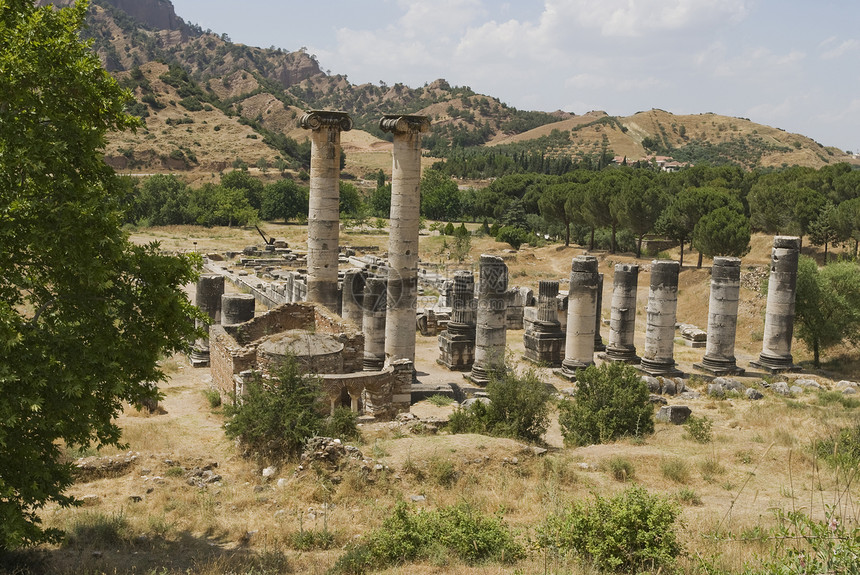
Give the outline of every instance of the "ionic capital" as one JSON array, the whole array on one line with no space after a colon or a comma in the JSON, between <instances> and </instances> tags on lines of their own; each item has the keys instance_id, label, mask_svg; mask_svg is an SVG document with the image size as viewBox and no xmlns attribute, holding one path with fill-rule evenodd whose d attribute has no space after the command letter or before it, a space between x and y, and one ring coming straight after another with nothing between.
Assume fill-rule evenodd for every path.
<instances>
[{"instance_id":1,"label":"ionic capital","mask_svg":"<svg viewBox=\"0 0 860 575\"><path fill-rule=\"evenodd\" d=\"M303 115L300 121L301 127L305 129L318 130L324 127L331 127L338 128L342 131L350 131L354 123L347 112L339 111L313 110Z\"/></svg>"},{"instance_id":2,"label":"ionic capital","mask_svg":"<svg viewBox=\"0 0 860 575\"><path fill-rule=\"evenodd\" d=\"M430 121L427 116L411 115L385 115L380 121L379 126L384 132L399 133L419 133L428 131L430 126Z\"/></svg>"}]
</instances>

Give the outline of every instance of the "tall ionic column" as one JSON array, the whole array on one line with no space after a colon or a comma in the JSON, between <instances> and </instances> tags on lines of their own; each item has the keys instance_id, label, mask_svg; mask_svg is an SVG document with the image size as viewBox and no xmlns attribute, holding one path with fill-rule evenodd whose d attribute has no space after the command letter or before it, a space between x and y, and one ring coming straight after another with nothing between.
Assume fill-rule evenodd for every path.
<instances>
[{"instance_id":1,"label":"tall ionic column","mask_svg":"<svg viewBox=\"0 0 860 575\"><path fill-rule=\"evenodd\" d=\"M386 287L387 282L384 277L368 277L365 284L363 298L364 311L363 322L363 329L365 336L365 343L363 365L364 371L378 371L384 368L385 359L386 301Z\"/></svg>"},{"instance_id":2,"label":"tall ionic column","mask_svg":"<svg viewBox=\"0 0 860 575\"><path fill-rule=\"evenodd\" d=\"M345 270L343 282L341 317L347 320L352 320L360 331L362 329L364 312L363 305L363 300L365 280L362 270L357 268Z\"/></svg>"},{"instance_id":3,"label":"tall ionic column","mask_svg":"<svg viewBox=\"0 0 860 575\"><path fill-rule=\"evenodd\" d=\"M458 270L454 273L451 298L452 314L446 330L439 335L440 358L438 362L452 370L465 371L470 370L474 361L476 326L476 315L474 295L474 279L472 271Z\"/></svg>"},{"instance_id":4,"label":"tall ionic column","mask_svg":"<svg viewBox=\"0 0 860 575\"><path fill-rule=\"evenodd\" d=\"M338 289L339 213L340 131L349 131L353 122L347 113L331 111L310 111L301 118L301 127L311 130L311 152L308 224L307 287L307 301L322 304L333 312L338 313Z\"/></svg>"},{"instance_id":5,"label":"tall ionic column","mask_svg":"<svg viewBox=\"0 0 860 575\"><path fill-rule=\"evenodd\" d=\"M673 377L683 375L676 367L673 354L677 304L677 296L680 266L679 262L668 260L653 260L651 267L650 285L647 312L645 348L641 358L640 369L652 376L660 375Z\"/></svg>"},{"instance_id":6,"label":"tall ionic column","mask_svg":"<svg viewBox=\"0 0 860 575\"><path fill-rule=\"evenodd\" d=\"M613 293L611 303L609 338L605 353L601 357L609 361L621 361L634 364L639 362L634 342L639 265L634 264L616 264L614 268Z\"/></svg>"},{"instance_id":7,"label":"tall ionic column","mask_svg":"<svg viewBox=\"0 0 860 575\"><path fill-rule=\"evenodd\" d=\"M478 385L486 385L489 381L490 372L504 369L506 338L506 323L508 275L507 266L499 256L481 255L476 328L475 358L469 378Z\"/></svg>"},{"instance_id":8,"label":"tall ionic column","mask_svg":"<svg viewBox=\"0 0 860 575\"><path fill-rule=\"evenodd\" d=\"M593 256L580 256L572 258L569 288L565 354L561 375L575 381L576 371L594 364L596 316L599 318L597 303L597 295L599 291L600 277L597 258Z\"/></svg>"},{"instance_id":9,"label":"tall ionic column","mask_svg":"<svg viewBox=\"0 0 860 575\"><path fill-rule=\"evenodd\" d=\"M737 366L734 354L739 299L741 259L732 257L714 257L711 276L706 352L701 362L694 364L695 368L717 375L743 374L745 370Z\"/></svg>"},{"instance_id":10,"label":"tall ionic column","mask_svg":"<svg viewBox=\"0 0 860 575\"><path fill-rule=\"evenodd\" d=\"M775 236L773 245L768 289L762 351L758 360L750 364L773 373L800 370L794 365L791 353L795 308L796 285L799 254L801 244L799 237Z\"/></svg>"},{"instance_id":11,"label":"tall ionic column","mask_svg":"<svg viewBox=\"0 0 860 575\"><path fill-rule=\"evenodd\" d=\"M421 133L429 129L429 118L422 116L405 116L387 115L380 120L380 129L393 134L393 159L389 246L388 254L389 270L387 294L388 306L385 335L385 354L387 363L400 359L415 361L417 290L418 286L419 236L420 219Z\"/></svg>"},{"instance_id":12,"label":"tall ionic column","mask_svg":"<svg viewBox=\"0 0 860 575\"><path fill-rule=\"evenodd\" d=\"M601 333L602 315L603 284L604 280L604 276L602 273L598 273L597 295L596 310L594 336L594 351L599 352L605 351L606 347L603 341Z\"/></svg>"},{"instance_id":13,"label":"tall ionic column","mask_svg":"<svg viewBox=\"0 0 860 575\"><path fill-rule=\"evenodd\" d=\"M200 320L196 320L197 328L202 328L208 332L208 325L220 323L221 317L221 298L225 290L225 281L223 276L219 274L201 274L196 285L195 300L195 305L210 318L210 323L205 323ZM209 340L208 336L196 339L191 355L191 362L193 367L205 367L209 365L210 356L209 351Z\"/></svg>"}]
</instances>

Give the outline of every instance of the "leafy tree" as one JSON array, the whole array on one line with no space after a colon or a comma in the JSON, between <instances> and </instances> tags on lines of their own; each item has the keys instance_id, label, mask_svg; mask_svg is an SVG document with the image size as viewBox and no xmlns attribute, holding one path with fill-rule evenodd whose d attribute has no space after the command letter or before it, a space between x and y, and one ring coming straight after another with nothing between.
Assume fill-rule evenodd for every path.
<instances>
[{"instance_id":1,"label":"leafy tree","mask_svg":"<svg viewBox=\"0 0 860 575\"><path fill-rule=\"evenodd\" d=\"M840 232L843 237L853 239L854 245L854 257L856 258L858 254L858 243L860 243L860 198L855 198L842 202L837 209L836 219Z\"/></svg>"},{"instance_id":2,"label":"leafy tree","mask_svg":"<svg viewBox=\"0 0 860 575\"><path fill-rule=\"evenodd\" d=\"M624 436L644 435L654 432L653 406L649 403L649 391L634 367L619 362L611 362L577 371L577 390L574 400L567 400L559 403L559 419L565 443L577 446L609 442Z\"/></svg>"},{"instance_id":3,"label":"leafy tree","mask_svg":"<svg viewBox=\"0 0 860 575\"><path fill-rule=\"evenodd\" d=\"M359 213L362 203L360 192L356 186L347 182L341 181L339 185L340 198L339 201L339 213L343 215L348 215L353 216Z\"/></svg>"},{"instance_id":4,"label":"leafy tree","mask_svg":"<svg viewBox=\"0 0 860 575\"><path fill-rule=\"evenodd\" d=\"M543 194L538 201L541 214L547 222L553 222L561 224L565 231L565 246L570 246L570 228L574 218L574 213L577 207L569 200L571 193L571 184L556 184L548 188Z\"/></svg>"},{"instance_id":5,"label":"leafy tree","mask_svg":"<svg viewBox=\"0 0 860 575\"><path fill-rule=\"evenodd\" d=\"M846 240L850 235L840 226L839 215L834 204L828 201L819 213L813 222L809 225L809 232L810 240L813 245L824 245L824 262L827 263L828 251L829 245Z\"/></svg>"},{"instance_id":6,"label":"leafy tree","mask_svg":"<svg viewBox=\"0 0 860 575\"><path fill-rule=\"evenodd\" d=\"M391 184L384 184L376 187L371 194L368 200L369 207L373 216L381 218L389 218L391 207Z\"/></svg>"},{"instance_id":7,"label":"leafy tree","mask_svg":"<svg viewBox=\"0 0 860 575\"><path fill-rule=\"evenodd\" d=\"M860 340L860 269L856 264L849 262L833 262L819 269L814 260L806 256L801 256L798 269L795 309L796 334L813 353L813 362L816 368L820 366L820 351L847 341L856 345Z\"/></svg>"},{"instance_id":8,"label":"leafy tree","mask_svg":"<svg viewBox=\"0 0 860 575\"><path fill-rule=\"evenodd\" d=\"M308 213L308 189L299 186L291 179L285 178L266 185L263 191L260 213L261 218L267 220L281 219L285 221Z\"/></svg>"},{"instance_id":9,"label":"leafy tree","mask_svg":"<svg viewBox=\"0 0 860 575\"><path fill-rule=\"evenodd\" d=\"M255 210L259 210L261 207L264 185L260 180L250 175L247 171L238 169L227 173L222 176L220 181L220 185L225 188L231 188L242 191L250 206Z\"/></svg>"},{"instance_id":10,"label":"leafy tree","mask_svg":"<svg viewBox=\"0 0 860 575\"><path fill-rule=\"evenodd\" d=\"M696 239L696 245L700 253L712 258L716 256L732 256L739 257L748 254L751 234L748 219L744 215L729 207L721 207L702 216L697 223L694 229L694 235Z\"/></svg>"},{"instance_id":11,"label":"leafy tree","mask_svg":"<svg viewBox=\"0 0 860 575\"><path fill-rule=\"evenodd\" d=\"M701 217L710 212L722 207L726 207L743 214L743 205L725 189L709 187L689 188L680 191L670 203L658 220L657 227L663 233L681 243L680 262L683 267L684 242L688 239L693 243L694 233L696 225ZM702 266L702 254L701 249L697 268Z\"/></svg>"},{"instance_id":12,"label":"leafy tree","mask_svg":"<svg viewBox=\"0 0 860 575\"><path fill-rule=\"evenodd\" d=\"M636 252L636 258L641 257L641 247L644 235L652 231L665 207L667 201L662 189L644 177L640 176L631 179L622 188L620 193L612 200L621 224L632 232L637 237Z\"/></svg>"},{"instance_id":13,"label":"leafy tree","mask_svg":"<svg viewBox=\"0 0 860 575\"><path fill-rule=\"evenodd\" d=\"M0 229L0 368L0 542L1 551L60 536L56 530L42 530L38 513L49 501L67 507L74 500L62 492L72 483L71 464L61 462L61 444L71 447L119 445L121 430L115 423L125 401L137 405L157 395L156 383L166 378L157 363L164 354L185 350L194 333L192 319L197 315L180 287L196 278L196 257L162 255L157 245L133 246L121 229L124 190L103 160L106 132L134 127L138 121L123 112L130 97L102 67L98 58L79 37L89 3L83 0L65 9L39 8L27 0L15 0L0 7L0 213L4 222Z\"/></svg>"},{"instance_id":14,"label":"leafy tree","mask_svg":"<svg viewBox=\"0 0 860 575\"><path fill-rule=\"evenodd\" d=\"M498 230L498 232L495 237L497 241L510 244L514 249L518 250L521 245L528 242L531 236L526 230L517 227L509 226L504 226Z\"/></svg>"},{"instance_id":15,"label":"leafy tree","mask_svg":"<svg viewBox=\"0 0 860 575\"><path fill-rule=\"evenodd\" d=\"M449 221L458 219L461 211L460 204L459 191L456 182L446 175L438 170L429 169L424 172L420 183L421 197L421 214L428 219Z\"/></svg>"},{"instance_id":16,"label":"leafy tree","mask_svg":"<svg viewBox=\"0 0 860 575\"><path fill-rule=\"evenodd\" d=\"M189 196L187 187L181 179L174 175L163 175L159 174L147 178L141 183L130 216L135 223L147 222L151 225L165 225L190 223L190 217L188 213L188 207Z\"/></svg>"},{"instance_id":17,"label":"leafy tree","mask_svg":"<svg viewBox=\"0 0 860 575\"><path fill-rule=\"evenodd\" d=\"M235 188L219 186L217 189L216 203L214 215L215 220L219 223L231 227L235 223L241 226L249 225L255 223L258 217L256 211L250 204L243 190Z\"/></svg>"}]
</instances>

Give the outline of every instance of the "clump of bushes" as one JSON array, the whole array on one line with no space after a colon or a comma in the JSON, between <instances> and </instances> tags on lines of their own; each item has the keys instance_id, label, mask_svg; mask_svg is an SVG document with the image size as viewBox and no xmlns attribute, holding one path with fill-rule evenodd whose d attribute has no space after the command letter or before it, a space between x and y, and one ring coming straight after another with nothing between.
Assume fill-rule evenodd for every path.
<instances>
[{"instance_id":1,"label":"clump of bushes","mask_svg":"<svg viewBox=\"0 0 860 575\"><path fill-rule=\"evenodd\" d=\"M593 500L575 502L562 512L550 515L538 529L537 543L545 549L553 550L562 555L571 555L589 563L601 571L629 573L650 572L672 572L677 558L683 551L676 529L680 508L675 502L656 494L650 494L644 487L634 486L611 498L595 495Z\"/></svg>"},{"instance_id":2,"label":"clump of bushes","mask_svg":"<svg viewBox=\"0 0 860 575\"><path fill-rule=\"evenodd\" d=\"M466 409L458 409L449 416L449 430L453 433L476 433L521 439L526 441L539 442L548 427L549 419L549 410L548 401L551 395L546 386L538 377L535 371L531 369L519 374L509 367L491 374L487 388L489 403L476 402Z\"/></svg>"},{"instance_id":3,"label":"clump of bushes","mask_svg":"<svg viewBox=\"0 0 860 575\"><path fill-rule=\"evenodd\" d=\"M559 421L566 444L578 446L609 442L625 436L641 436L654 432L654 417L653 408L649 402L649 390L634 367L618 362L611 362L577 371L577 390L573 400L566 400L559 403Z\"/></svg>"},{"instance_id":4,"label":"clump of bushes","mask_svg":"<svg viewBox=\"0 0 860 575\"><path fill-rule=\"evenodd\" d=\"M488 517L464 503L419 513L412 512L405 502L399 502L380 528L367 535L361 542L347 550L332 569L331 573L360 574L398 564L414 561L431 559L437 562L444 562L450 555L469 564L491 561L509 563L524 557L526 551L500 517Z\"/></svg>"},{"instance_id":5,"label":"clump of bushes","mask_svg":"<svg viewBox=\"0 0 860 575\"><path fill-rule=\"evenodd\" d=\"M329 435L345 439L355 439L359 435L354 414L347 409L337 409L333 417L327 417L325 411L328 406L323 397L318 378L304 374L299 363L294 357L287 357L274 371L270 380L259 376L247 383L246 393L237 403L224 407L228 420L224 428L229 438L238 440L246 455L257 457L266 461L273 461L298 458L308 438L320 435Z\"/></svg>"}]
</instances>

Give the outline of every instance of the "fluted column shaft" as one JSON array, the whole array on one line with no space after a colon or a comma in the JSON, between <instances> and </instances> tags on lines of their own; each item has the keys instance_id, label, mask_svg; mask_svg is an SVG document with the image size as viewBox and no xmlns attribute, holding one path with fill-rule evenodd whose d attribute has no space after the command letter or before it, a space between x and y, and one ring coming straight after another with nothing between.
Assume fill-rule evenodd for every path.
<instances>
[{"instance_id":1,"label":"fluted column shaft","mask_svg":"<svg viewBox=\"0 0 860 575\"><path fill-rule=\"evenodd\" d=\"M340 142L341 132L352 128L352 120L346 112L323 111L311 111L301 118L301 127L311 130L311 150L308 231L308 246L307 265L308 269L307 292L307 301L322 304L335 313L339 312L337 285L339 241L339 184L341 147Z\"/></svg>"},{"instance_id":2,"label":"fluted column shaft","mask_svg":"<svg viewBox=\"0 0 860 575\"><path fill-rule=\"evenodd\" d=\"M769 280L762 350L758 362L753 362L753 365L772 371L786 371L796 369L791 353L795 308L797 274L800 246L800 237L776 236L773 245L771 263L771 271Z\"/></svg>"},{"instance_id":3,"label":"fluted column shaft","mask_svg":"<svg viewBox=\"0 0 860 575\"><path fill-rule=\"evenodd\" d=\"M385 355L384 350L385 345L386 307L386 292L387 282L385 278L379 277L368 277L364 286L363 303L364 314L363 319L363 329L365 336L365 344L363 366L365 371L380 371L384 366Z\"/></svg>"},{"instance_id":4,"label":"fluted column shaft","mask_svg":"<svg viewBox=\"0 0 860 575\"><path fill-rule=\"evenodd\" d=\"M609 340L606 349L605 358L610 361L624 361L630 363L635 363L639 361L634 342L639 266L634 264L616 264L614 270L613 291L611 305Z\"/></svg>"},{"instance_id":5,"label":"fluted column shaft","mask_svg":"<svg viewBox=\"0 0 860 575\"><path fill-rule=\"evenodd\" d=\"M415 357L420 215L421 133L429 129L429 118L422 116L384 116L380 122L380 128L393 134L394 139L389 243L388 312L386 327L385 356L388 363L400 359L407 359L414 362Z\"/></svg>"},{"instance_id":6,"label":"fluted column shaft","mask_svg":"<svg viewBox=\"0 0 860 575\"><path fill-rule=\"evenodd\" d=\"M701 362L693 365L697 368L717 375L736 374L743 373L744 369L737 367L734 353L739 302L741 259L732 257L714 257L711 276L706 351Z\"/></svg>"},{"instance_id":7,"label":"fluted column shaft","mask_svg":"<svg viewBox=\"0 0 860 575\"><path fill-rule=\"evenodd\" d=\"M676 375L678 371L675 366L674 355L674 338L676 318L678 285L680 267L679 262L667 260L656 260L652 262L647 314L645 348L641 360L640 369L652 375Z\"/></svg>"},{"instance_id":8,"label":"fluted column shaft","mask_svg":"<svg viewBox=\"0 0 860 575\"><path fill-rule=\"evenodd\" d=\"M562 374L573 380L577 369L584 368L594 363L596 318L598 314L597 301L600 279L597 259L592 256L580 256L572 258L568 300L568 314L566 331L565 356L562 366Z\"/></svg>"}]
</instances>

